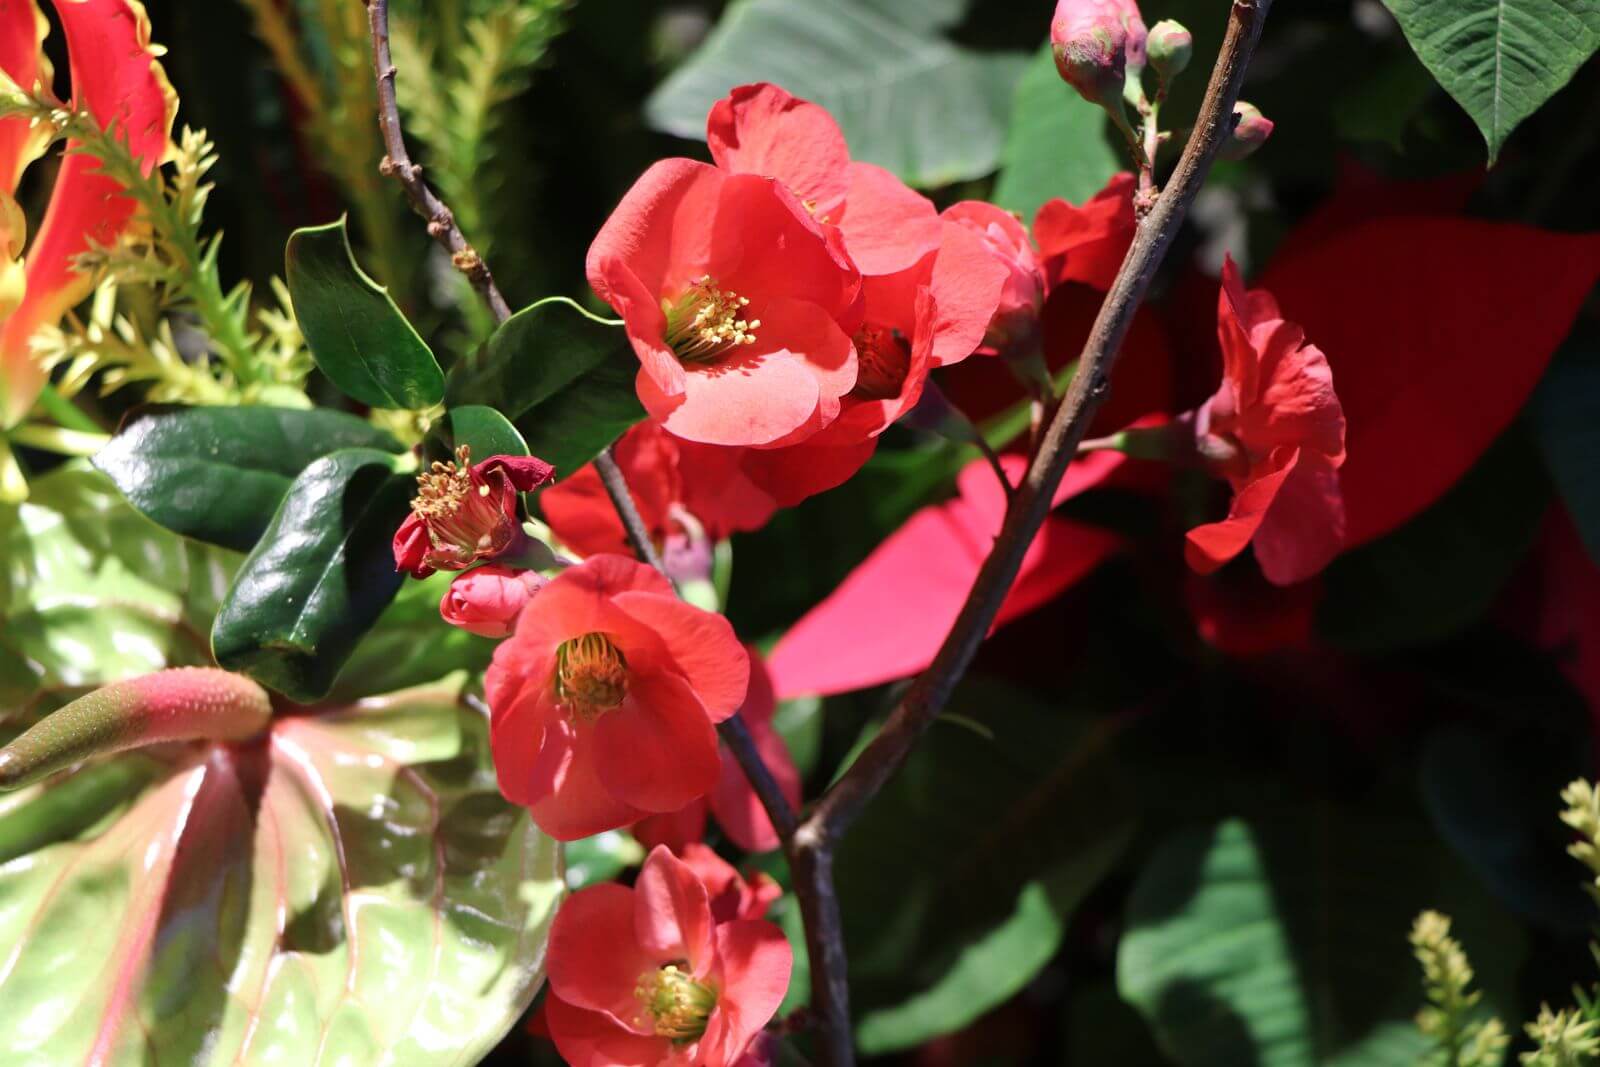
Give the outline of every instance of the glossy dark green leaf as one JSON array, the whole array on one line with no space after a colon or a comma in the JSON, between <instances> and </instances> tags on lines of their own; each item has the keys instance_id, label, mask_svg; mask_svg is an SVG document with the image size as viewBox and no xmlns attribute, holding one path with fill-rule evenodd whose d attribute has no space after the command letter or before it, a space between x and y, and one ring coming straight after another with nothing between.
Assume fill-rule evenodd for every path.
<instances>
[{"instance_id":1,"label":"glossy dark green leaf","mask_svg":"<svg viewBox=\"0 0 1600 1067\"><path fill-rule=\"evenodd\" d=\"M212 646L218 664L241 672L301 703L324 698L346 660L395 595L404 577L394 566L391 539L407 513L413 480L396 472L395 457L368 448L337 451L313 463L296 479L268 530L242 566L212 629Z\"/></svg>"},{"instance_id":2,"label":"glossy dark green leaf","mask_svg":"<svg viewBox=\"0 0 1600 1067\"><path fill-rule=\"evenodd\" d=\"M396 409L424 409L438 403L443 397L443 374L432 352L398 308L386 290L359 268L350 247L343 217L338 222L295 230L286 247L286 278L296 317L317 365L333 384L352 398L371 406Z\"/></svg>"},{"instance_id":3,"label":"glossy dark green leaf","mask_svg":"<svg viewBox=\"0 0 1600 1067\"><path fill-rule=\"evenodd\" d=\"M1511 983L1523 948L1518 930L1422 823L1391 798L1360 811L1329 806L1283 807L1259 819L1236 819L1173 834L1157 849L1134 886L1117 964L1119 988L1152 1025L1166 1054L1183 1067L1249 1064L1261 1067L1362 1067L1415 1064L1430 1046L1411 1022L1422 1000L1420 978L1405 937L1416 914L1430 908L1451 914L1491 1002L1507 1019L1517 1017Z\"/></svg>"},{"instance_id":4,"label":"glossy dark green leaf","mask_svg":"<svg viewBox=\"0 0 1600 1067\"><path fill-rule=\"evenodd\" d=\"M875 0L871 5L842 0L740 0L730 6L700 50L663 82L645 105L652 126L684 138L703 140L708 109L735 85L767 80L829 109L847 137L853 157L886 167L913 185L932 186L981 177L996 169L1013 90L1027 59L1018 53L981 53L960 47L934 30L935 25L954 21L950 3L941 2L919 17L904 16L893 9L914 7L910 0Z\"/></svg>"},{"instance_id":5,"label":"glossy dark green leaf","mask_svg":"<svg viewBox=\"0 0 1600 1067\"><path fill-rule=\"evenodd\" d=\"M1096 194L1115 173L1129 167L1125 149L1109 140L1106 112L1086 101L1061 80L1048 45L1032 58L1016 88L993 199L996 204L1019 215L1030 224L1043 203L1058 197L1079 205Z\"/></svg>"},{"instance_id":6,"label":"glossy dark green leaf","mask_svg":"<svg viewBox=\"0 0 1600 1067\"><path fill-rule=\"evenodd\" d=\"M1547 370L1529 409L1533 428L1559 493L1577 525L1591 559L1600 565L1600 333L1582 326Z\"/></svg>"},{"instance_id":7,"label":"glossy dark green leaf","mask_svg":"<svg viewBox=\"0 0 1600 1067\"><path fill-rule=\"evenodd\" d=\"M530 454L522 434L497 409L483 405L464 405L453 409L436 421L430 431L426 450L430 457L442 459L452 457L459 446L468 446L473 463L497 455L526 456Z\"/></svg>"},{"instance_id":8,"label":"glossy dark green leaf","mask_svg":"<svg viewBox=\"0 0 1600 1067\"><path fill-rule=\"evenodd\" d=\"M114 439L93 458L94 465L109 476L132 505L152 521L183 536L243 552L249 551L266 529L294 478L314 460L339 449L360 447L399 452L403 449L392 435L355 416L333 410L254 407L158 407L138 410L127 418Z\"/></svg>"},{"instance_id":9,"label":"glossy dark green leaf","mask_svg":"<svg viewBox=\"0 0 1600 1067\"><path fill-rule=\"evenodd\" d=\"M1600 9L1590 0L1384 0L1420 59L1477 124L1485 140L1491 165L1515 127L1562 87L1600 44Z\"/></svg>"},{"instance_id":10,"label":"glossy dark green leaf","mask_svg":"<svg viewBox=\"0 0 1600 1067\"><path fill-rule=\"evenodd\" d=\"M621 327L589 314L567 298L550 298L523 309L506 321L479 351L453 367L447 383L446 402L452 411L465 405L485 405L504 413L524 438L529 453L556 466L558 478L576 471L645 416L634 387L639 364Z\"/></svg>"},{"instance_id":11,"label":"glossy dark green leaf","mask_svg":"<svg viewBox=\"0 0 1600 1067\"><path fill-rule=\"evenodd\" d=\"M407 580L344 664L329 695L332 700L349 701L430 683L457 671L480 671L487 667L497 643L448 624L440 616L439 603L456 574L441 571L423 580Z\"/></svg>"}]
</instances>

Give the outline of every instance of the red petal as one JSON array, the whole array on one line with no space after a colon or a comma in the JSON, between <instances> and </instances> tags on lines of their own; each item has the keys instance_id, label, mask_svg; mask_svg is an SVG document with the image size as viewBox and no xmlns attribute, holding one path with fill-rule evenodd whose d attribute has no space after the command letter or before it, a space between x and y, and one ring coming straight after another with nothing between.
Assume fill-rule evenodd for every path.
<instances>
[{"instance_id":1,"label":"red petal","mask_svg":"<svg viewBox=\"0 0 1600 1067\"><path fill-rule=\"evenodd\" d=\"M519 491L528 492L550 480L555 472L551 465L536 457L497 455L474 465L474 473L483 479L502 470L511 484Z\"/></svg>"},{"instance_id":2,"label":"red petal","mask_svg":"<svg viewBox=\"0 0 1600 1067\"><path fill-rule=\"evenodd\" d=\"M1130 173L1113 176L1104 189L1079 208L1062 199L1052 200L1041 207L1034 221L1033 231L1039 246L1041 265L1051 289L1068 282L1080 282L1101 291L1108 290L1131 244L1136 227L1132 202L1134 179Z\"/></svg>"},{"instance_id":3,"label":"red petal","mask_svg":"<svg viewBox=\"0 0 1600 1067\"><path fill-rule=\"evenodd\" d=\"M701 841L704 837L708 808L706 801L702 799L693 802L676 812L653 815L641 820L633 826L632 833L639 843L648 848L663 846L680 853L690 844Z\"/></svg>"},{"instance_id":4,"label":"red petal","mask_svg":"<svg viewBox=\"0 0 1600 1067\"><path fill-rule=\"evenodd\" d=\"M644 593L626 593L615 598L616 605L660 636L676 668L680 671L713 722L720 722L732 715L745 700L750 687L750 659L725 617L696 608L673 597Z\"/></svg>"},{"instance_id":5,"label":"red petal","mask_svg":"<svg viewBox=\"0 0 1600 1067\"><path fill-rule=\"evenodd\" d=\"M604 1013L617 1022L629 1027L640 1011L634 994L640 975L656 970L659 957L638 942L635 919L637 891L610 882L580 890L562 904L551 927L548 955L548 971L551 993L569 1006L591 1012ZM553 1036L560 1043L560 1028L554 1012L548 1020Z\"/></svg>"},{"instance_id":6,"label":"red petal","mask_svg":"<svg viewBox=\"0 0 1600 1067\"><path fill-rule=\"evenodd\" d=\"M0 69L21 88L28 90L41 83L48 85L51 79L50 65L43 51L43 42L48 33L48 22L34 0L12 0L0 7ZM42 153L48 142L48 130L43 126L34 127L25 117L0 119L0 188L9 193L15 191L25 167Z\"/></svg>"},{"instance_id":7,"label":"red petal","mask_svg":"<svg viewBox=\"0 0 1600 1067\"><path fill-rule=\"evenodd\" d=\"M667 1038L640 1036L620 1027L606 1015L569 1005L552 995L545 1002L550 1033L563 1060L571 1067L652 1067L670 1060L673 1049Z\"/></svg>"},{"instance_id":8,"label":"red petal","mask_svg":"<svg viewBox=\"0 0 1600 1067\"><path fill-rule=\"evenodd\" d=\"M537 758L530 769L531 790L536 799L528 807L534 822L548 835L565 842L633 824L646 813L619 800L602 781L604 772L594 727L577 727L557 715L547 719Z\"/></svg>"},{"instance_id":9,"label":"red petal","mask_svg":"<svg viewBox=\"0 0 1600 1067\"><path fill-rule=\"evenodd\" d=\"M1344 547L1346 522L1338 471L1320 454L1305 448L1300 454L1300 460L1280 487L1252 541L1256 557L1265 577L1275 585L1287 586L1302 582L1318 574Z\"/></svg>"},{"instance_id":10,"label":"red petal","mask_svg":"<svg viewBox=\"0 0 1600 1067\"><path fill-rule=\"evenodd\" d=\"M850 161L847 143L836 122L823 107L797 98L769 82L737 87L713 106L708 117L707 141L716 165L732 172L758 174L778 179L821 218L837 215L849 188L848 168Z\"/></svg>"},{"instance_id":11,"label":"red petal","mask_svg":"<svg viewBox=\"0 0 1600 1067\"><path fill-rule=\"evenodd\" d=\"M1194 528L1188 532L1185 554L1189 566L1201 574L1210 574L1242 552L1256 534L1280 489L1296 466L1301 453L1298 449L1285 448L1278 450L1261 472L1253 471L1251 480L1233 496L1227 519Z\"/></svg>"},{"instance_id":12,"label":"red petal","mask_svg":"<svg viewBox=\"0 0 1600 1067\"><path fill-rule=\"evenodd\" d=\"M648 813L674 812L712 789L719 771L716 732L706 712L689 685L674 675L630 669L627 697L619 707L602 713L593 728L599 781L607 793L629 807Z\"/></svg>"},{"instance_id":13,"label":"red petal","mask_svg":"<svg viewBox=\"0 0 1600 1067\"><path fill-rule=\"evenodd\" d=\"M1600 274L1600 235L1568 236L1522 226L1462 220L1402 218L1370 223L1274 263L1262 278L1291 320L1299 323L1328 357L1348 425L1348 460L1341 471L1351 547L1387 533L1431 504L1466 472L1521 408Z\"/></svg>"},{"instance_id":14,"label":"red petal","mask_svg":"<svg viewBox=\"0 0 1600 1067\"><path fill-rule=\"evenodd\" d=\"M720 1054L722 1063L731 1063L740 1055L776 1013L787 991L793 964L793 951L781 930L773 923L761 920L738 920L718 925L715 931L721 990L716 1012L721 1017Z\"/></svg>"},{"instance_id":15,"label":"red petal","mask_svg":"<svg viewBox=\"0 0 1600 1067\"><path fill-rule=\"evenodd\" d=\"M647 857L635 885L633 905L633 932L639 944L662 960L680 959L688 961L696 978L705 975L713 962L715 950L712 918L706 889L693 869L659 845Z\"/></svg>"},{"instance_id":16,"label":"red petal","mask_svg":"<svg viewBox=\"0 0 1600 1067\"><path fill-rule=\"evenodd\" d=\"M843 220L837 220L851 258L864 275L892 274L909 268L940 246L943 225L932 202L885 169L872 164L857 162L850 165L848 202Z\"/></svg>"}]
</instances>

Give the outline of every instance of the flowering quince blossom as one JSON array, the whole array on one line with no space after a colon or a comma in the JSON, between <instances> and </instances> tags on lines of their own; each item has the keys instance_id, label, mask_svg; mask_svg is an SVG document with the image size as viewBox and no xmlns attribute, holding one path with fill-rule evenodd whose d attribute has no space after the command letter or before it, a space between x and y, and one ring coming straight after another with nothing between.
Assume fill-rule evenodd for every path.
<instances>
[{"instance_id":1,"label":"flowering quince blossom","mask_svg":"<svg viewBox=\"0 0 1600 1067\"><path fill-rule=\"evenodd\" d=\"M1274 584L1289 585L1317 574L1343 547L1345 523L1337 469L1344 463L1345 422L1325 355L1307 342L1300 326L1284 320L1272 295L1263 290L1246 291L1232 258L1225 261L1218 313L1218 331L1223 361L1223 380L1215 396L1183 420L1192 430L1197 449L1212 470L1229 481L1235 492L1227 519L1189 531L1185 558L1199 573L1211 573L1252 543L1264 575Z\"/></svg>"},{"instance_id":2,"label":"flowering quince blossom","mask_svg":"<svg viewBox=\"0 0 1600 1067\"><path fill-rule=\"evenodd\" d=\"M523 610L513 635L498 647L486 677L493 754L501 790L509 800L527 807L542 830L561 840L573 840L630 824L650 814L677 811L715 787L720 770L715 725L732 715L747 695L750 661L726 620L680 601L669 582L652 568L618 555L595 556L553 578Z\"/></svg>"},{"instance_id":3,"label":"flowering quince blossom","mask_svg":"<svg viewBox=\"0 0 1600 1067\"><path fill-rule=\"evenodd\" d=\"M808 436L837 417L842 397L856 385L857 363L851 338L861 323L860 277L835 228L820 225L793 194L770 178L726 171L687 159L669 159L653 165L623 198L590 247L586 270L593 289L620 314L641 365L636 384L643 407L678 438L722 445L771 445Z\"/></svg>"},{"instance_id":4,"label":"flowering quince blossom","mask_svg":"<svg viewBox=\"0 0 1600 1067\"><path fill-rule=\"evenodd\" d=\"M942 217L977 234L990 254L1007 272L999 303L984 339L984 354L999 353L1028 342L1036 337L1046 289L1044 273L1028 231L1017 215L983 201L962 201L945 210Z\"/></svg>"},{"instance_id":5,"label":"flowering quince blossom","mask_svg":"<svg viewBox=\"0 0 1600 1067\"><path fill-rule=\"evenodd\" d=\"M769 851L778 847L781 841L744 771L725 746L720 747L721 770L715 787L708 796L695 800L677 812L653 816L634 825L633 834L644 845L664 845L683 855L686 847L703 838L708 809L731 840L747 852ZM771 725L777 703L771 677L762 658L752 649L748 649L751 665L749 692L739 713L767 767L792 807L798 809L801 801L800 775L782 738Z\"/></svg>"},{"instance_id":6,"label":"flowering quince blossom","mask_svg":"<svg viewBox=\"0 0 1600 1067\"><path fill-rule=\"evenodd\" d=\"M733 1067L776 1012L787 989L793 963L792 950L778 926L760 919L736 918L718 921L706 889L693 868L660 846L650 853L633 888L604 883L581 890L564 903L552 925L548 958L549 992L545 1005L546 1026L564 1060L580 1067L670 1064L685 1067Z\"/></svg>"},{"instance_id":7,"label":"flowering quince blossom","mask_svg":"<svg viewBox=\"0 0 1600 1067\"><path fill-rule=\"evenodd\" d=\"M1033 234L1038 243L1041 268L1050 291L1069 282L1080 282L1103 292L1109 289L1126 255L1136 231L1133 197L1136 181L1132 174L1124 172L1113 176L1102 190L1080 207L1058 198L1045 203L1035 216Z\"/></svg>"},{"instance_id":8,"label":"flowering quince blossom","mask_svg":"<svg viewBox=\"0 0 1600 1067\"><path fill-rule=\"evenodd\" d=\"M434 462L429 471L418 476L419 491L393 541L396 568L422 579L438 570L457 571L503 554L522 534L518 519L518 493L530 491L550 480L555 469L538 458L498 455L472 465L468 446L459 447L454 462Z\"/></svg>"},{"instance_id":9,"label":"flowering quince blossom","mask_svg":"<svg viewBox=\"0 0 1600 1067\"><path fill-rule=\"evenodd\" d=\"M440 613L446 622L479 636L497 639L509 636L523 608L547 581L538 571L514 569L494 564L488 564L463 573L453 580L440 602Z\"/></svg>"},{"instance_id":10,"label":"flowering quince blossom","mask_svg":"<svg viewBox=\"0 0 1600 1067\"><path fill-rule=\"evenodd\" d=\"M850 159L845 137L832 117L823 107L797 98L769 82L737 87L710 109L707 126L707 144L717 165L732 173L757 174L779 180L822 223L839 228L847 252L864 276L887 275L909 269L940 246L942 227L935 205L882 167Z\"/></svg>"},{"instance_id":11,"label":"flowering quince blossom","mask_svg":"<svg viewBox=\"0 0 1600 1067\"><path fill-rule=\"evenodd\" d=\"M32 354L32 339L39 329L52 323L89 293L95 279L75 267L76 258L97 245L112 245L135 221L135 203L91 156L68 149L61 162L42 223L20 268L16 261L24 240L25 221L14 197L23 172L48 144L48 131L19 116L0 121L0 303L0 425L11 426L31 407L45 381L45 371ZM172 156L170 134L178 99L157 59L162 50L151 42L150 22L138 0L57 0L53 4L65 35L74 106L87 112L102 129L113 129L147 174ZM53 72L42 48L49 24L33 0L0 4L0 70L25 92L49 85Z\"/></svg>"},{"instance_id":12,"label":"flowering quince blossom","mask_svg":"<svg viewBox=\"0 0 1600 1067\"><path fill-rule=\"evenodd\" d=\"M676 851L681 861L691 869L705 888L714 921L721 923L741 919L763 919L771 905L782 896L782 888L773 878L760 871L745 876L705 844L691 843Z\"/></svg>"}]
</instances>

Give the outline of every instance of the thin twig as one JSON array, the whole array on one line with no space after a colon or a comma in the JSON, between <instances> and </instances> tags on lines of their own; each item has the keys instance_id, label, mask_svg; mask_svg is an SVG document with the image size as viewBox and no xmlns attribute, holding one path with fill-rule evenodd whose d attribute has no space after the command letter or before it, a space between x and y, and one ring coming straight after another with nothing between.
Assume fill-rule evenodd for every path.
<instances>
[{"instance_id":1,"label":"thin twig","mask_svg":"<svg viewBox=\"0 0 1600 1067\"><path fill-rule=\"evenodd\" d=\"M628 541L641 560L659 572L665 573L663 562L627 486L625 477L608 449L597 456L594 462L602 483L616 510L624 528Z\"/></svg>"}]
</instances>

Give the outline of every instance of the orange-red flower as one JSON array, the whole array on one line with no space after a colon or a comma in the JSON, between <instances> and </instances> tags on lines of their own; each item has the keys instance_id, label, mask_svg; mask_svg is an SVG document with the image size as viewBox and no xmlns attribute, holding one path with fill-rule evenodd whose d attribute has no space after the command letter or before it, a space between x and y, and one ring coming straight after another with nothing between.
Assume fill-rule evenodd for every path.
<instances>
[{"instance_id":1,"label":"orange-red flower","mask_svg":"<svg viewBox=\"0 0 1600 1067\"><path fill-rule=\"evenodd\" d=\"M1283 318L1272 295L1264 290L1246 291L1232 258L1225 261L1218 313L1218 329L1223 359L1223 380L1216 394L1186 420L1191 422L1197 449L1213 471L1230 482L1234 495L1227 519L1190 530L1185 554L1191 566L1202 573L1212 572L1252 543L1264 575L1274 584L1289 585L1317 574L1338 552L1344 544L1345 516L1337 471L1345 459L1345 421L1324 353L1306 341L1303 329Z\"/></svg>"},{"instance_id":2,"label":"orange-red flower","mask_svg":"<svg viewBox=\"0 0 1600 1067\"><path fill-rule=\"evenodd\" d=\"M634 888L608 883L581 890L564 903L552 926L548 960L550 991L545 1007L546 1025L564 1060L585 1067L645 1067L662 1063L692 1067L732 1067L776 1012L788 987L793 960L791 948L776 924L756 919L716 920L706 889L691 867L659 847L647 859Z\"/></svg>"},{"instance_id":3,"label":"orange-red flower","mask_svg":"<svg viewBox=\"0 0 1600 1067\"><path fill-rule=\"evenodd\" d=\"M498 647L485 681L490 704L493 753L502 793L529 808L537 825L556 838L569 841L630 824L649 814L676 811L715 787L720 768L714 725L732 715L747 695L750 661L726 620L680 601L666 579L649 567L620 556L599 555L565 571L543 588L523 611L514 635Z\"/></svg>"},{"instance_id":4,"label":"orange-red flower","mask_svg":"<svg viewBox=\"0 0 1600 1067\"><path fill-rule=\"evenodd\" d=\"M538 487L553 477L553 467L538 458L499 455L471 465L469 448L460 447L453 462L434 462L429 470L418 477L419 489L408 515L392 540L396 567L422 579L438 570L457 571L504 554L522 536L518 518L518 494Z\"/></svg>"},{"instance_id":5,"label":"orange-red flower","mask_svg":"<svg viewBox=\"0 0 1600 1067\"><path fill-rule=\"evenodd\" d=\"M591 286L621 316L641 366L636 385L644 408L679 438L725 445L768 445L806 437L837 417L841 399L856 385L857 359L850 339L860 324L860 275L845 251L837 229L819 224L793 194L773 179L727 171L686 159L668 159L650 168L624 197L591 246L586 267Z\"/></svg>"},{"instance_id":6,"label":"orange-red flower","mask_svg":"<svg viewBox=\"0 0 1600 1067\"><path fill-rule=\"evenodd\" d=\"M20 270L14 262L22 246L25 225L13 196L25 167L39 156L47 142L25 117L0 120L0 244L9 267L0 270L0 425L12 425L30 408L45 380L44 371L32 355L32 337L43 326L52 323L90 292L92 278L74 269L75 258L95 245L112 244L134 222L135 204L91 157L67 148L45 214ZM139 0L54 0L66 41L74 106L87 111L103 129L114 130L148 173L171 155L170 130L178 103L150 40L150 23ZM0 7L0 69L26 91L49 83L52 71L41 47L49 26L33 0L15 0Z\"/></svg>"},{"instance_id":7,"label":"orange-red flower","mask_svg":"<svg viewBox=\"0 0 1600 1067\"><path fill-rule=\"evenodd\" d=\"M708 811L732 841L747 852L769 851L778 847L781 840L742 768L724 746L720 751L721 769L715 788L705 797L699 798L677 812L653 816L637 823L632 832L645 845L665 845L686 856L685 848L703 838ZM751 668L748 694L739 712L757 749L792 808L799 808L801 797L800 775L782 738L771 725L777 703L771 676L759 654L749 649Z\"/></svg>"}]
</instances>

